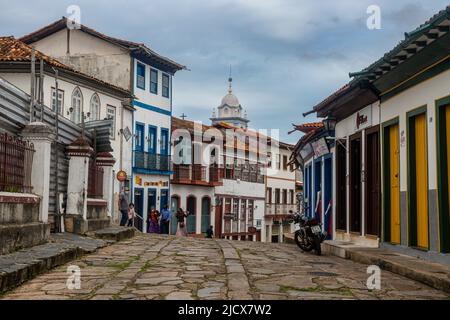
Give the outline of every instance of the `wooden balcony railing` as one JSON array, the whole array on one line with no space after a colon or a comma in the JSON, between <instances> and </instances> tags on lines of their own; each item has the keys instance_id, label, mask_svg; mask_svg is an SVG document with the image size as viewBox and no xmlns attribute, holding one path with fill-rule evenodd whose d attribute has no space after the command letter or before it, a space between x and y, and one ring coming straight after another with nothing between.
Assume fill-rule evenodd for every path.
<instances>
[{"instance_id":1,"label":"wooden balcony railing","mask_svg":"<svg viewBox=\"0 0 450 320\"><path fill-rule=\"evenodd\" d=\"M192 184L199 185L212 186L221 185L223 178L223 168L212 166L208 169L206 166L198 165L177 165L173 164L173 171L172 182L182 184ZM209 170L209 176L207 173Z\"/></svg>"}]
</instances>

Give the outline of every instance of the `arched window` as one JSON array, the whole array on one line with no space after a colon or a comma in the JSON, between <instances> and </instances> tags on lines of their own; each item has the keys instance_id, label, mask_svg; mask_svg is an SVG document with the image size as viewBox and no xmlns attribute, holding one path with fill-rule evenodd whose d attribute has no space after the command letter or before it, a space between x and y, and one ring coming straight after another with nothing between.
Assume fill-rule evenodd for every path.
<instances>
[{"instance_id":1,"label":"arched window","mask_svg":"<svg viewBox=\"0 0 450 320\"><path fill-rule=\"evenodd\" d=\"M100 99L97 93L94 93L91 98L90 105L90 115L89 119L92 121L97 120L100 118Z\"/></svg>"},{"instance_id":2,"label":"arched window","mask_svg":"<svg viewBox=\"0 0 450 320\"><path fill-rule=\"evenodd\" d=\"M77 88L79 87L75 88L72 94L72 110L70 118L73 122L78 123L82 122L81 121L81 111L83 106L82 103L83 99L82 98L82 94L79 88Z\"/></svg>"}]
</instances>

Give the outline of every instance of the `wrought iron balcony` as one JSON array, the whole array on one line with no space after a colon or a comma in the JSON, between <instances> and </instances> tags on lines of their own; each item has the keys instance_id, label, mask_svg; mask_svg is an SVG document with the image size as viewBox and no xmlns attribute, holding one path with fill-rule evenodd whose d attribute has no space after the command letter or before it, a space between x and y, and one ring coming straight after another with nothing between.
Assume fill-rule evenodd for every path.
<instances>
[{"instance_id":1,"label":"wrought iron balcony","mask_svg":"<svg viewBox=\"0 0 450 320\"><path fill-rule=\"evenodd\" d=\"M171 167L171 157L168 155L154 154L146 152L138 151L134 151L134 168L146 170L159 171L170 171Z\"/></svg>"}]
</instances>

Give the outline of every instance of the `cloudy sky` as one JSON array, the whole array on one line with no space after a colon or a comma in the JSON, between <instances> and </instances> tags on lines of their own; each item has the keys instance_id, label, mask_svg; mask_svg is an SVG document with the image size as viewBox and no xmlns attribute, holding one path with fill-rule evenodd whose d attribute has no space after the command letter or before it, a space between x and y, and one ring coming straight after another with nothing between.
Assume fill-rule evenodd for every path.
<instances>
[{"instance_id":1,"label":"cloudy sky","mask_svg":"<svg viewBox=\"0 0 450 320\"><path fill-rule=\"evenodd\" d=\"M396 0L341 0L337 1L295 0L135 0L120 1L106 0L93 1L37 0L33 2L21 0L0 0L0 34L19 37L54 21L67 14L65 9L72 4L80 6L82 23L104 33L121 38L145 43L155 50L187 66L190 70L177 73L174 82L174 115L178 116L185 112L189 119L208 122L213 108L218 106L222 97L226 94L228 73L231 65L235 93L248 113L252 128L279 128L281 137L288 142L294 143L298 138L298 134L287 135L292 123L315 121L314 115L303 119L302 114L348 81L348 72L360 70L379 58L405 37L403 32L412 30L448 4L448 0ZM381 10L381 30L369 30L366 25L367 9L371 5L378 5Z\"/></svg>"}]
</instances>

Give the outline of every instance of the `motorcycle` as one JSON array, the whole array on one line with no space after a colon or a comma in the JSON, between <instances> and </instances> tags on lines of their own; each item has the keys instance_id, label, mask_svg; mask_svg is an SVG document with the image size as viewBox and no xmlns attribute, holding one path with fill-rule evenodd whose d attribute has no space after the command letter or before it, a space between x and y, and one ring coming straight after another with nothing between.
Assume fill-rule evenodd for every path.
<instances>
[{"instance_id":1,"label":"motorcycle","mask_svg":"<svg viewBox=\"0 0 450 320\"><path fill-rule=\"evenodd\" d=\"M326 236L326 231L322 232L322 224L318 222L315 218L308 218L307 216L297 213L293 215L294 224L296 225L296 230L294 235L296 243L301 250L308 252L315 250L317 255L321 255L321 243L325 240Z\"/></svg>"}]
</instances>

